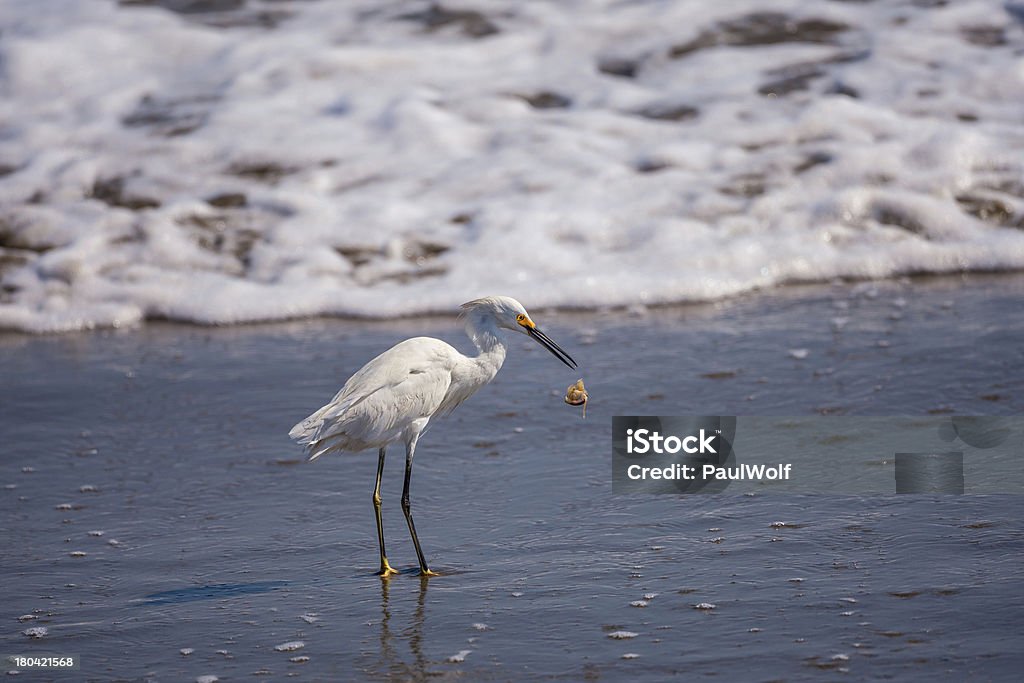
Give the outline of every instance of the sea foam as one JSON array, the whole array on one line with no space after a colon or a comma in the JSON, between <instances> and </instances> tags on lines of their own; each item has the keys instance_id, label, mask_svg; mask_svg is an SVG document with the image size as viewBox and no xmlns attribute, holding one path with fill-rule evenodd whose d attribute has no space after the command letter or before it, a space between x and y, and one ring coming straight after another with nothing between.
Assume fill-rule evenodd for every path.
<instances>
[{"instance_id":1,"label":"sea foam","mask_svg":"<svg viewBox=\"0 0 1024 683\"><path fill-rule=\"evenodd\" d=\"M785 283L1024 267L1024 31L1017 5L975 0L922 8L913 3L805 3L783 0L522 3L508 0L437 5L373 1L246 4L239 11L175 14L155 3L53 1L0 5L0 328L42 332L135 324L150 317L218 324L322 315L386 317L456 310L459 303L490 292L514 295L531 307L600 307L712 300Z\"/></svg>"}]
</instances>

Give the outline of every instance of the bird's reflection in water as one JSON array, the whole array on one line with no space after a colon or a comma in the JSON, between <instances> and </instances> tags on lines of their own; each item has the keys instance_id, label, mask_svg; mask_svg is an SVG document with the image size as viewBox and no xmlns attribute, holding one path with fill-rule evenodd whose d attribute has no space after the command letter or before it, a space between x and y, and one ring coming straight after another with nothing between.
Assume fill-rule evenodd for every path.
<instances>
[{"instance_id":1,"label":"bird's reflection in water","mask_svg":"<svg viewBox=\"0 0 1024 683\"><path fill-rule=\"evenodd\" d=\"M421 681L436 677L440 672L428 672L428 661L423 653L423 631L425 616L425 599L429 582L428 577L420 577L416 604L407 627L399 629L401 622L393 629L390 599L390 580L381 580L381 597L380 646L381 666L378 672L382 680ZM412 659L406 661L400 651L401 641L407 641Z\"/></svg>"}]
</instances>

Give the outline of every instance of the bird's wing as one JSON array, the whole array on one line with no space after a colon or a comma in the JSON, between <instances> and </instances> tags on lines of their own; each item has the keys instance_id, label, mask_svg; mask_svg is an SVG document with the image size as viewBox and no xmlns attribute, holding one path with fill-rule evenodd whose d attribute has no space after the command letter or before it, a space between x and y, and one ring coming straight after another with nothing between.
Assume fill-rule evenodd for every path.
<instances>
[{"instance_id":1,"label":"bird's wing","mask_svg":"<svg viewBox=\"0 0 1024 683\"><path fill-rule=\"evenodd\" d=\"M398 344L374 359L352 376L333 400L293 429L292 436L309 447L314 457L331 449L358 450L383 444L395 438L414 420L431 416L442 403L450 385L455 350L444 342L428 338L415 338Z\"/></svg>"}]
</instances>

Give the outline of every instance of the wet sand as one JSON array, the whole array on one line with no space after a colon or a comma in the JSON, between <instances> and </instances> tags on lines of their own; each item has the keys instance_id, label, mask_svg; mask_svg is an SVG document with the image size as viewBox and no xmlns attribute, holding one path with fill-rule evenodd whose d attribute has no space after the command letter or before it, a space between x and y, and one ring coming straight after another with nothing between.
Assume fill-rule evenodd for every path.
<instances>
[{"instance_id":1,"label":"wet sand","mask_svg":"<svg viewBox=\"0 0 1024 683\"><path fill-rule=\"evenodd\" d=\"M610 476L610 417L616 414L867 415L1024 413L1024 277L1008 275L791 288L713 305L602 313L534 312L546 331L581 362L574 374L526 339L516 341L496 381L429 431L419 446L412 492L418 530L429 560L444 576L421 582L400 509L402 456L393 450L385 473L384 514L391 562L404 573L383 584L376 576L376 543L370 498L376 462L371 452L307 462L285 436L291 425L330 398L350 372L397 339L425 333L470 348L453 318L426 318L384 323L326 320L218 329L154 323L138 329L40 337L1 335L0 504L5 522L3 653L78 653L84 662L78 674L24 673L29 680L171 680L268 678L394 680L461 677L473 680L663 680L674 675L725 680L823 680L847 671L856 678L1011 679L1022 664L1024 501L1020 496L878 496L796 495L612 496ZM586 421L560 397L577 376L585 377L591 397ZM23 633L39 626L48 631L38 639Z\"/></svg>"}]
</instances>

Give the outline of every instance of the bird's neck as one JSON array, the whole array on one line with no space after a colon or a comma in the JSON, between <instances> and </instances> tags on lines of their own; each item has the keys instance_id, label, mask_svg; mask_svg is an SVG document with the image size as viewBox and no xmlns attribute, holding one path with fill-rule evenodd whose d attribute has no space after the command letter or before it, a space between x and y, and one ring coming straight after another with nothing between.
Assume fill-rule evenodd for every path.
<instances>
[{"instance_id":1,"label":"bird's neck","mask_svg":"<svg viewBox=\"0 0 1024 683\"><path fill-rule=\"evenodd\" d=\"M480 353L472 360L487 377L487 382L495 375L502 365L506 355L507 343L504 333L493 324L486 321L469 317L466 323L466 332Z\"/></svg>"}]
</instances>

